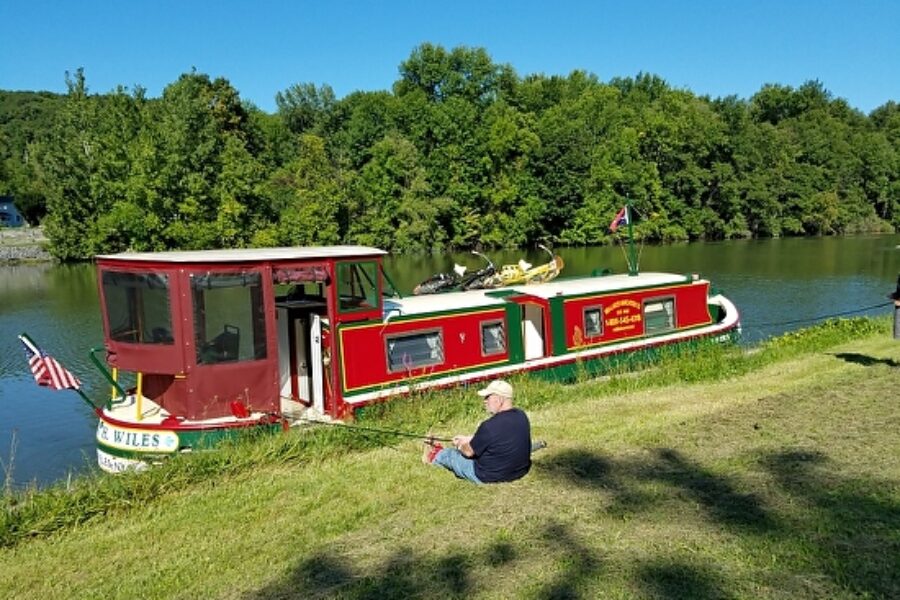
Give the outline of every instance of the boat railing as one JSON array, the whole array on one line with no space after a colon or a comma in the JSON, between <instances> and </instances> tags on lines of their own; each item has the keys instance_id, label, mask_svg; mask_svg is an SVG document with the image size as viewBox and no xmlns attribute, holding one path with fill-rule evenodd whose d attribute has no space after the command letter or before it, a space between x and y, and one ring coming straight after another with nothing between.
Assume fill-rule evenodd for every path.
<instances>
[{"instance_id":1,"label":"boat railing","mask_svg":"<svg viewBox=\"0 0 900 600\"><path fill-rule=\"evenodd\" d=\"M91 360L103 376L111 385L111 392L110 399L104 404L108 408L112 408L112 406L126 402L127 398L127 393L121 386L118 381L118 369L114 368L110 371L97 356L98 353L106 349L102 347L96 347L90 349L89 355ZM142 382L142 374L137 372L138 387L140 390ZM138 404L140 401L140 394L137 394ZM137 413L140 415L140 408Z\"/></svg>"}]
</instances>

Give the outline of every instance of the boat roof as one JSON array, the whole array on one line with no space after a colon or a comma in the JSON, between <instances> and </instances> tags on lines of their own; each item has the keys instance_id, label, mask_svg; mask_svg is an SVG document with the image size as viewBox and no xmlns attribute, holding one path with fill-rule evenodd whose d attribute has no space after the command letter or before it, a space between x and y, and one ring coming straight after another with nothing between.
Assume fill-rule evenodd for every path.
<instances>
[{"instance_id":1,"label":"boat roof","mask_svg":"<svg viewBox=\"0 0 900 600\"><path fill-rule=\"evenodd\" d=\"M97 260L176 263L214 263L284 261L345 258L365 258L381 256L388 253L375 247L341 245L342 246L315 246L264 248L252 248L151 252L127 252L97 256Z\"/></svg>"},{"instance_id":2,"label":"boat roof","mask_svg":"<svg viewBox=\"0 0 900 600\"><path fill-rule=\"evenodd\" d=\"M602 293L619 291L628 289L669 285L684 283L691 278L683 274L647 272L635 275L621 274L568 279L556 279L547 283L511 286L515 290L525 294L546 299L562 295L569 296L601 292Z\"/></svg>"},{"instance_id":3,"label":"boat roof","mask_svg":"<svg viewBox=\"0 0 900 600\"><path fill-rule=\"evenodd\" d=\"M409 315L464 308L471 308L505 304L505 299L497 292L511 291L515 294L527 295L545 299L558 296L575 296L594 293L611 293L629 289L681 284L691 280L691 275L648 272L632 276L624 274L557 279L547 283L524 284L507 286L496 289L441 293L392 299L385 306L387 311L393 310L402 315Z\"/></svg>"}]
</instances>

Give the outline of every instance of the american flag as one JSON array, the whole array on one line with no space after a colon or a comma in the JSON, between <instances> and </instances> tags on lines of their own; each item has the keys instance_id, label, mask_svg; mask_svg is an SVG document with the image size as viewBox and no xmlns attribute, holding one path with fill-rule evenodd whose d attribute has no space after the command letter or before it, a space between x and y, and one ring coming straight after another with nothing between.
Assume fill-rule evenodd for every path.
<instances>
[{"instance_id":1,"label":"american flag","mask_svg":"<svg viewBox=\"0 0 900 600\"><path fill-rule=\"evenodd\" d=\"M80 390L81 383L76 377L56 360L45 353L29 338L25 335L20 335L19 338L25 347L26 355L33 375L38 385L49 387L57 390L70 389Z\"/></svg>"},{"instance_id":2,"label":"american flag","mask_svg":"<svg viewBox=\"0 0 900 600\"><path fill-rule=\"evenodd\" d=\"M627 225L629 222L629 212L627 206L623 206L621 210L619 211L610 224L609 229L614 232L616 231L619 226L623 225Z\"/></svg>"}]
</instances>

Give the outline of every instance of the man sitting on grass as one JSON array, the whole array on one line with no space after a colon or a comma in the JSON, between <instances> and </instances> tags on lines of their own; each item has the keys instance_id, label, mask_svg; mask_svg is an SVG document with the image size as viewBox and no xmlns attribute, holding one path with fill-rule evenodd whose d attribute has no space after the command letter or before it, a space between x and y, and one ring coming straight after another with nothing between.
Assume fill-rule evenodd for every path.
<instances>
[{"instance_id":1,"label":"man sitting on grass","mask_svg":"<svg viewBox=\"0 0 900 600\"><path fill-rule=\"evenodd\" d=\"M531 465L531 449L530 424L527 416L523 411L513 406L514 391L511 385L504 380L496 380L476 393L483 398L485 408L492 416L480 424L473 436L457 435L452 438L454 448L446 448L432 439L426 440L422 462L441 466L453 472L457 477L481 484L516 480L528 473Z\"/></svg>"}]
</instances>

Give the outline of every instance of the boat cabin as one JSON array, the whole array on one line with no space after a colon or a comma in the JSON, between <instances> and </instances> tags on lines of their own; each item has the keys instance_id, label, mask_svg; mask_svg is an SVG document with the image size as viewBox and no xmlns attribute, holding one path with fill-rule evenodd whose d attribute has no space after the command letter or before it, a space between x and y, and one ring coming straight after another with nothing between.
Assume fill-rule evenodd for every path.
<instances>
[{"instance_id":1,"label":"boat cabin","mask_svg":"<svg viewBox=\"0 0 900 600\"><path fill-rule=\"evenodd\" d=\"M292 407L312 407L323 415L341 416L330 382L336 381L331 332L341 323L382 319L382 249L355 246L135 253L97 256L98 278L107 361L117 378L119 370L136 374L136 394L157 404L171 425L247 418L256 415L282 415Z\"/></svg>"}]
</instances>

